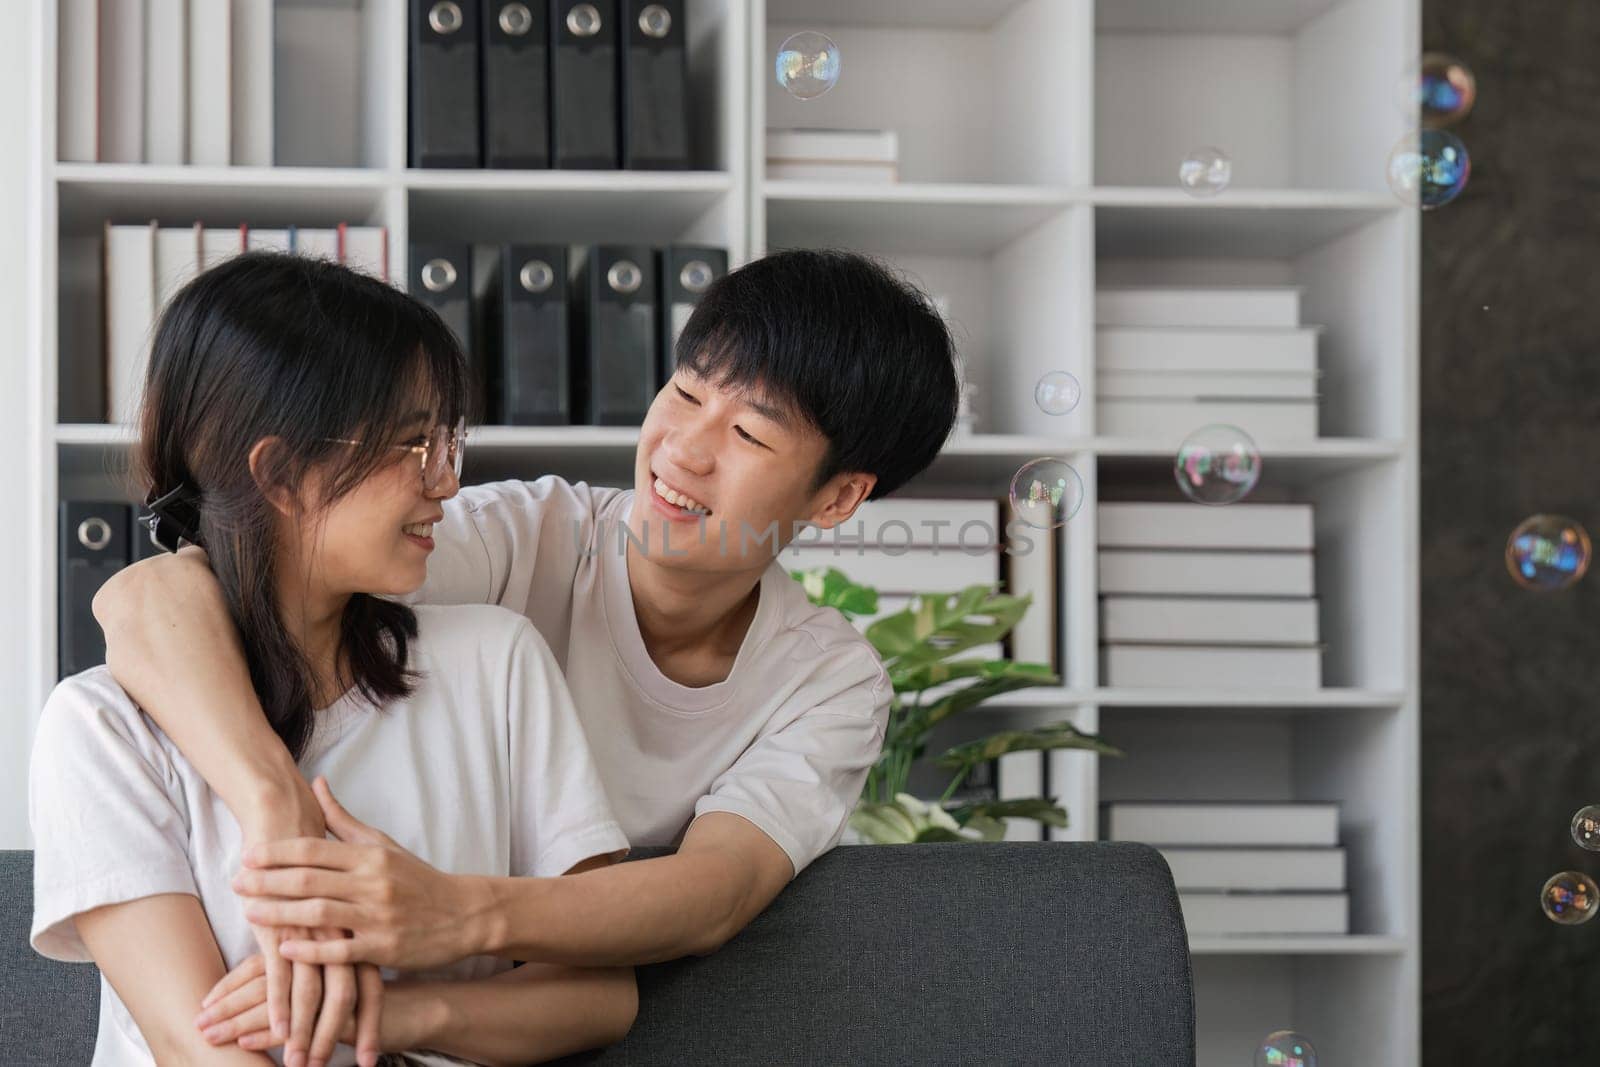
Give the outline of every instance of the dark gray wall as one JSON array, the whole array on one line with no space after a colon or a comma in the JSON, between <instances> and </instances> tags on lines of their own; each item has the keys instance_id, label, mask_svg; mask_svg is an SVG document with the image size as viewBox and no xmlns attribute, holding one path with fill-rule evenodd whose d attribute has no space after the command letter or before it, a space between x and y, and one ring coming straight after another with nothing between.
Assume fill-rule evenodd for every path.
<instances>
[{"instance_id":1,"label":"dark gray wall","mask_svg":"<svg viewBox=\"0 0 1600 1067\"><path fill-rule=\"evenodd\" d=\"M1506 535L1524 516L1542 510L1570 514L1600 536L1600 7L1585 0L1425 0L1424 45L1461 56L1478 74L1478 104L1458 129L1474 160L1469 187L1457 202L1424 218L1422 257L1422 518L1423 1024L1426 1064L1600 1063L1600 920L1579 928L1560 928L1542 917L1537 896L1546 876L1569 867L1600 877L1600 857L1573 846L1567 824L1577 807L1600 800L1600 567L1572 590L1544 595L1518 589L1502 563Z\"/></svg>"}]
</instances>

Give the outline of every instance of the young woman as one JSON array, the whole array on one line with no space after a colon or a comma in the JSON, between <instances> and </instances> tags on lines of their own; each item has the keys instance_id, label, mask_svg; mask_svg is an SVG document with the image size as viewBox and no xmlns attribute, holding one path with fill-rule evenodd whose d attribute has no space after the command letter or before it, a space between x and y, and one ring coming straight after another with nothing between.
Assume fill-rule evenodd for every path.
<instances>
[{"instance_id":1,"label":"young woman","mask_svg":"<svg viewBox=\"0 0 1600 1067\"><path fill-rule=\"evenodd\" d=\"M495 606L409 607L392 599L422 586L441 503L458 491L467 378L461 350L439 318L401 293L328 262L250 253L207 271L174 297L154 336L137 460L157 510L205 546L270 724L333 811L329 786L350 813L433 865L466 876L547 876L607 864L628 847L606 801L569 693L550 652L526 618ZM620 1039L634 1019L636 992L631 968L578 969L476 956L425 974L363 973L360 1034L349 1015L356 974L330 967L326 994L300 976L325 1005L313 1036L269 1028L253 933L230 883L240 866L241 827L188 761L101 667L60 682L37 726L29 806L36 845L34 948L51 958L95 961L104 977L95 1064L259 1063L288 1038L291 1063L357 1063L374 1063L381 1052L421 1050L487 1063L539 1061ZM195 1024L202 997L236 967L210 1035Z\"/></svg>"}]
</instances>

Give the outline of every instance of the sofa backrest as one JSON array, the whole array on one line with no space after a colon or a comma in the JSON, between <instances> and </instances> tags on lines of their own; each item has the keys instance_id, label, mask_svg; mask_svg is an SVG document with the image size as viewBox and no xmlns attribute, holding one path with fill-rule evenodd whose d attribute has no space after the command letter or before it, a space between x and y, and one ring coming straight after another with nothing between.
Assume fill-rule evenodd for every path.
<instances>
[{"instance_id":1,"label":"sofa backrest","mask_svg":"<svg viewBox=\"0 0 1600 1067\"><path fill-rule=\"evenodd\" d=\"M592 1064L1032 1063L1096 1067L1188 1065L1194 1060L1193 989L1185 932L1170 873L1156 851L1134 844L1003 843L840 847L815 862L748 928L716 954L638 968L641 1014L630 1035L616 1046L567 1061ZM50 963L34 955L26 942L31 909L31 855L11 851L0 858L0 1064L87 1063L93 1040L96 1001L94 969Z\"/></svg>"}]
</instances>

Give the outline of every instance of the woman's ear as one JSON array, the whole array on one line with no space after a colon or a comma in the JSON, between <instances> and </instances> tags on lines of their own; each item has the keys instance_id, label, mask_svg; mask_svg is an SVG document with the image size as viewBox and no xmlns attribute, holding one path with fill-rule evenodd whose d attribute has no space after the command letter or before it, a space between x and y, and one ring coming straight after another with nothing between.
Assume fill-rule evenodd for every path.
<instances>
[{"instance_id":1,"label":"woman's ear","mask_svg":"<svg viewBox=\"0 0 1600 1067\"><path fill-rule=\"evenodd\" d=\"M273 436L258 440L251 449L248 459L250 473L258 488L272 507L284 516L292 516L298 510L298 502L292 489L287 484L281 458L284 454L283 444L280 438Z\"/></svg>"}]
</instances>

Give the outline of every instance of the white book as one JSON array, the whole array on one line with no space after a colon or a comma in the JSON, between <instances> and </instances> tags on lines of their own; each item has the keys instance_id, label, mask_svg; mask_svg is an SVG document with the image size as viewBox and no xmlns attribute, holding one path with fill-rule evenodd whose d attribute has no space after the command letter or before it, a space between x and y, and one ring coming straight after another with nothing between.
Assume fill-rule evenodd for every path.
<instances>
[{"instance_id":1,"label":"white book","mask_svg":"<svg viewBox=\"0 0 1600 1067\"><path fill-rule=\"evenodd\" d=\"M108 420L113 423L132 424L143 388L155 307L155 224L145 225L107 225L105 229L105 304Z\"/></svg>"},{"instance_id":2,"label":"white book","mask_svg":"<svg viewBox=\"0 0 1600 1067\"><path fill-rule=\"evenodd\" d=\"M231 107L230 130L232 164L242 166L271 166L274 162L274 102L273 98L274 18L273 0L231 0Z\"/></svg>"},{"instance_id":3,"label":"white book","mask_svg":"<svg viewBox=\"0 0 1600 1067\"><path fill-rule=\"evenodd\" d=\"M384 281L389 282L387 230L381 227L340 226L339 231L341 246L341 260L346 266Z\"/></svg>"},{"instance_id":4,"label":"white book","mask_svg":"<svg viewBox=\"0 0 1600 1067\"><path fill-rule=\"evenodd\" d=\"M1283 894L1250 893L1228 894L1180 893L1179 901L1189 936L1344 935L1349 932L1348 894L1295 893Z\"/></svg>"},{"instance_id":5,"label":"white book","mask_svg":"<svg viewBox=\"0 0 1600 1067\"><path fill-rule=\"evenodd\" d=\"M815 181L880 185L898 183L898 170L894 164L866 163L767 161L765 178L776 181Z\"/></svg>"},{"instance_id":6,"label":"white book","mask_svg":"<svg viewBox=\"0 0 1600 1067\"><path fill-rule=\"evenodd\" d=\"M158 319L174 294L198 273L200 260L201 228L197 226L181 228L159 228L155 240L155 314Z\"/></svg>"},{"instance_id":7,"label":"white book","mask_svg":"<svg viewBox=\"0 0 1600 1067\"><path fill-rule=\"evenodd\" d=\"M1216 327L1294 327L1300 324L1300 289L1295 287L1214 287L1105 287L1096 291L1096 323L1107 326Z\"/></svg>"},{"instance_id":8,"label":"white book","mask_svg":"<svg viewBox=\"0 0 1600 1067\"><path fill-rule=\"evenodd\" d=\"M1097 515L1099 545L1106 547L1311 550L1314 546L1313 506L1309 504L1238 504L1223 508L1197 506L1191 503L1111 502L1098 504Z\"/></svg>"},{"instance_id":9,"label":"white book","mask_svg":"<svg viewBox=\"0 0 1600 1067\"><path fill-rule=\"evenodd\" d=\"M808 529L801 534L800 541L820 540L830 546L835 543L877 545L932 547L948 550L991 548L1003 543L998 502L990 499L890 498L864 502L849 520L830 530Z\"/></svg>"},{"instance_id":10,"label":"white book","mask_svg":"<svg viewBox=\"0 0 1600 1067\"><path fill-rule=\"evenodd\" d=\"M1181 891L1246 891L1269 892L1300 891L1340 891L1346 888L1346 857L1344 848L1211 848L1165 847L1160 850L1172 873L1177 888Z\"/></svg>"},{"instance_id":11,"label":"white book","mask_svg":"<svg viewBox=\"0 0 1600 1067\"><path fill-rule=\"evenodd\" d=\"M780 564L788 571L833 568L843 572L859 584L871 586L880 592L907 594L953 592L974 584L999 586L1001 581L998 549L981 554L923 549L889 552L874 548L836 550L831 547L798 547L791 544L779 556ZM728 551L737 553L740 533L730 529L728 536ZM754 552L758 531L751 531L745 542Z\"/></svg>"},{"instance_id":12,"label":"white book","mask_svg":"<svg viewBox=\"0 0 1600 1067\"><path fill-rule=\"evenodd\" d=\"M1099 326L1096 330L1097 367L1102 370L1233 371L1314 372L1317 368L1317 328L1256 329L1117 327Z\"/></svg>"},{"instance_id":13,"label":"white book","mask_svg":"<svg viewBox=\"0 0 1600 1067\"><path fill-rule=\"evenodd\" d=\"M1003 801L1044 797L1044 753L1037 751L1004 753L997 761L997 799ZM1007 818L1005 822L1005 841L1039 841L1044 839L1045 825L1033 819Z\"/></svg>"},{"instance_id":14,"label":"white book","mask_svg":"<svg viewBox=\"0 0 1600 1067\"><path fill-rule=\"evenodd\" d=\"M1318 602L1314 599L1227 597L1199 597L1107 596L1101 602L1101 639L1107 642L1195 644L1296 645L1314 644L1319 641Z\"/></svg>"},{"instance_id":15,"label":"white book","mask_svg":"<svg viewBox=\"0 0 1600 1067\"><path fill-rule=\"evenodd\" d=\"M1321 647L1123 644L1109 644L1101 648L1101 681L1106 686L1139 688L1229 689L1252 690L1281 688L1316 689L1321 687Z\"/></svg>"},{"instance_id":16,"label":"white book","mask_svg":"<svg viewBox=\"0 0 1600 1067\"><path fill-rule=\"evenodd\" d=\"M1084 812L1074 810L1072 798L1083 795L1087 791L1085 777L1091 773L1095 756L1079 750L1056 749L1045 752L1045 792L1055 799L1058 804L1067 809L1070 822L1067 828L1047 827L1045 837L1051 841L1084 841L1084 831L1079 828L1089 825Z\"/></svg>"},{"instance_id":17,"label":"white book","mask_svg":"<svg viewBox=\"0 0 1600 1067\"><path fill-rule=\"evenodd\" d=\"M1316 400L1232 400L1228 401L1099 399L1097 403L1096 416L1100 432L1107 436L1147 439L1176 445L1190 433L1202 426L1220 423L1239 427L1257 441L1285 442L1316 439L1319 427L1319 409Z\"/></svg>"},{"instance_id":18,"label":"white book","mask_svg":"<svg viewBox=\"0 0 1600 1067\"><path fill-rule=\"evenodd\" d=\"M246 232L246 247L248 251L273 251L286 253L290 251L290 234L288 228L261 228L249 227Z\"/></svg>"},{"instance_id":19,"label":"white book","mask_svg":"<svg viewBox=\"0 0 1600 1067\"><path fill-rule=\"evenodd\" d=\"M189 12L189 98L188 157L191 164L207 166L228 166L231 158L231 53L232 49L231 0L192 0Z\"/></svg>"},{"instance_id":20,"label":"white book","mask_svg":"<svg viewBox=\"0 0 1600 1067\"><path fill-rule=\"evenodd\" d=\"M58 32L59 47L57 99L58 121L57 159L70 162L95 162L97 155L99 14L97 0L60 0Z\"/></svg>"},{"instance_id":21,"label":"white book","mask_svg":"<svg viewBox=\"0 0 1600 1067\"><path fill-rule=\"evenodd\" d=\"M1059 673L1059 589L1057 561L1060 550L1056 531L1027 528L1019 531L1019 538L1008 541L1008 550L1001 554L1007 593L1018 596L1032 594L1033 601L1009 636L1011 659L1023 662L1045 663ZM1006 506L1008 524L1016 515L1008 500Z\"/></svg>"},{"instance_id":22,"label":"white book","mask_svg":"<svg viewBox=\"0 0 1600 1067\"><path fill-rule=\"evenodd\" d=\"M339 262L339 245L338 230L330 228L298 228L295 235L294 250L297 254L311 258L323 259L332 262Z\"/></svg>"},{"instance_id":23,"label":"white book","mask_svg":"<svg viewBox=\"0 0 1600 1067\"><path fill-rule=\"evenodd\" d=\"M898 140L896 132L891 130L861 130L818 128L769 128L766 132L765 156L769 164L776 161L814 163L831 162L870 163L896 163L898 159Z\"/></svg>"},{"instance_id":24,"label":"white book","mask_svg":"<svg viewBox=\"0 0 1600 1067\"><path fill-rule=\"evenodd\" d=\"M187 0L147 0L145 107L145 161L154 164L180 165L187 162L189 102L188 75Z\"/></svg>"},{"instance_id":25,"label":"white book","mask_svg":"<svg viewBox=\"0 0 1600 1067\"><path fill-rule=\"evenodd\" d=\"M1191 400L1257 398L1282 399L1316 399L1319 374L1314 372L1150 371L1124 371L1096 370L1096 394L1099 399L1179 399Z\"/></svg>"},{"instance_id":26,"label":"white book","mask_svg":"<svg viewBox=\"0 0 1600 1067\"><path fill-rule=\"evenodd\" d=\"M1314 557L1310 551L1281 552L1102 549L1098 555L1099 592L1103 595L1123 594L1311 597L1315 590Z\"/></svg>"},{"instance_id":27,"label":"white book","mask_svg":"<svg viewBox=\"0 0 1600 1067\"><path fill-rule=\"evenodd\" d=\"M1102 805L1103 838L1114 841L1136 841L1158 846L1205 847L1290 847L1309 848L1337 846L1339 806L1335 803L1113 801Z\"/></svg>"},{"instance_id":28,"label":"white book","mask_svg":"<svg viewBox=\"0 0 1600 1067\"><path fill-rule=\"evenodd\" d=\"M145 0L122 0L99 4L98 160L102 162L135 163L144 162L146 26Z\"/></svg>"},{"instance_id":29,"label":"white book","mask_svg":"<svg viewBox=\"0 0 1600 1067\"><path fill-rule=\"evenodd\" d=\"M201 257L200 270L207 270L244 251L244 231L242 227L203 227L201 234L200 250Z\"/></svg>"}]
</instances>

